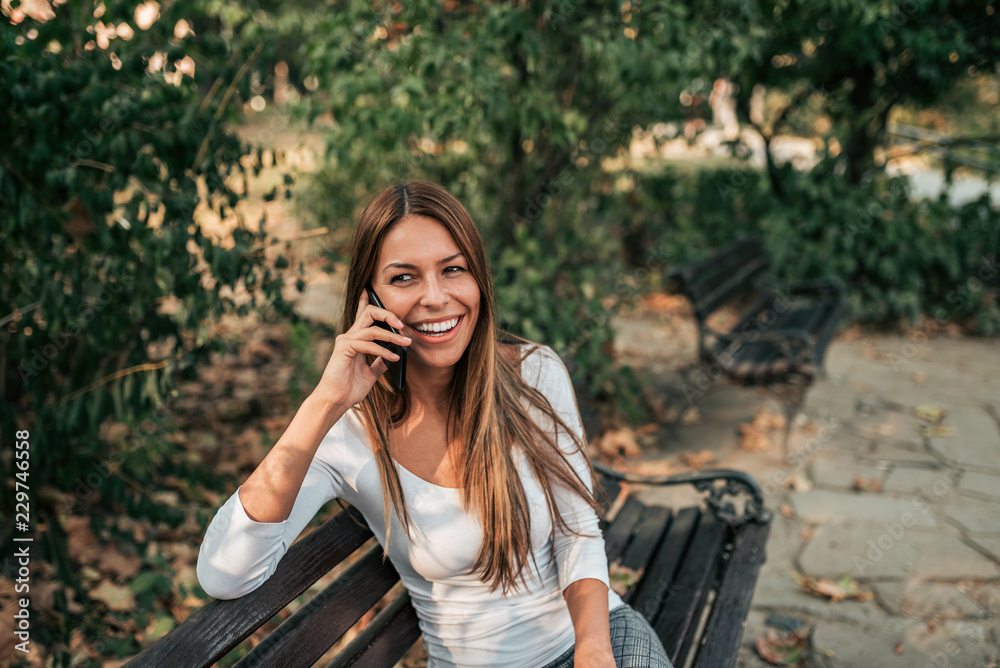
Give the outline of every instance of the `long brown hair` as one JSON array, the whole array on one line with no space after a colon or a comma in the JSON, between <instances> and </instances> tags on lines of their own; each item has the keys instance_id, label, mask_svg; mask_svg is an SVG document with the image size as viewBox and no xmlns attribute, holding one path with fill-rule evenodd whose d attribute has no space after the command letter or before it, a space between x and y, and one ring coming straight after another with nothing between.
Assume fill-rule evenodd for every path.
<instances>
[{"instance_id":1,"label":"long brown hair","mask_svg":"<svg viewBox=\"0 0 1000 668\"><path fill-rule=\"evenodd\" d=\"M504 595L525 581L524 569L533 555L531 548L531 521L528 504L513 454L514 444L519 446L544 491L553 527L571 531L555 507L554 490L560 487L579 495L599 513L600 509L584 480L577 474L556 442L559 431L571 438L576 449L583 450L584 444L556 413L546 398L523 380L520 373L521 359L504 354L501 342L529 343L497 328L494 293L483 241L467 209L446 189L430 182L417 180L383 190L364 210L356 227L349 269L342 332L353 326L361 293L374 275L382 240L395 224L408 215L423 215L443 223L464 255L480 290L479 316L471 341L456 366L450 390L449 435L456 434L462 449L457 460L463 510L477 514L485 536L472 569L492 591L501 586ZM408 536L411 525L398 472L389 449L388 430L406 420L410 406L408 390L396 391L383 375L358 407L378 466L385 505L386 545L389 539L390 503ZM549 424L537 425L528 412L536 408Z\"/></svg>"}]
</instances>

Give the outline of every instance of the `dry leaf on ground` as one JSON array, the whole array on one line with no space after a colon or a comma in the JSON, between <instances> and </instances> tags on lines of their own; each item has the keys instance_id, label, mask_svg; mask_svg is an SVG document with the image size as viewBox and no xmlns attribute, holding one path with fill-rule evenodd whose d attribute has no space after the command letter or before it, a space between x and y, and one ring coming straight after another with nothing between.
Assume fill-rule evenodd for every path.
<instances>
[{"instance_id":1,"label":"dry leaf on ground","mask_svg":"<svg viewBox=\"0 0 1000 668\"><path fill-rule=\"evenodd\" d=\"M829 598L832 603L850 598L860 601L867 601L874 598L874 593L862 590L859 584L849 575L845 575L835 582L825 578L813 578L793 571L792 576L795 583L800 589L818 596Z\"/></svg>"},{"instance_id":2,"label":"dry leaf on ground","mask_svg":"<svg viewBox=\"0 0 1000 668\"><path fill-rule=\"evenodd\" d=\"M740 440L739 444L742 449L752 452L761 452L770 450L774 443L772 436L775 432L779 432L785 428L786 420L783 415L762 408L757 414L752 422L741 424L739 428L740 434Z\"/></svg>"},{"instance_id":3,"label":"dry leaf on ground","mask_svg":"<svg viewBox=\"0 0 1000 668\"><path fill-rule=\"evenodd\" d=\"M914 372L911 377L912 381L919 384L925 383L927 380L927 374L923 372Z\"/></svg>"},{"instance_id":4,"label":"dry leaf on ground","mask_svg":"<svg viewBox=\"0 0 1000 668\"><path fill-rule=\"evenodd\" d=\"M794 517L795 513L794 509L791 505L786 503L779 504L778 510L781 515L786 518L790 518Z\"/></svg>"},{"instance_id":5,"label":"dry leaf on ground","mask_svg":"<svg viewBox=\"0 0 1000 668\"><path fill-rule=\"evenodd\" d=\"M105 579L100 586L88 592L90 597L101 601L112 611L125 611L133 609L135 605L133 594L127 587L114 585L109 581Z\"/></svg>"},{"instance_id":6,"label":"dry leaf on ground","mask_svg":"<svg viewBox=\"0 0 1000 668\"><path fill-rule=\"evenodd\" d=\"M934 437L949 437L953 436L955 432L954 427L947 425L926 425L922 427L921 432L922 436L927 438Z\"/></svg>"},{"instance_id":7,"label":"dry leaf on ground","mask_svg":"<svg viewBox=\"0 0 1000 668\"><path fill-rule=\"evenodd\" d=\"M919 419L932 424L937 424L941 422L946 415L946 411L936 406L928 404L923 404L917 406L914 410L915 416Z\"/></svg>"},{"instance_id":8,"label":"dry leaf on ground","mask_svg":"<svg viewBox=\"0 0 1000 668\"><path fill-rule=\"evenodd\" d=\"M599 437L597 444L597 448L600 453L609 457L632 457L641 455L641 450L635 438L634 432L628 428L621 428L607 431Z\"/></svg>"},{"instance_id":9,"label":"dry leaf on ground","mask_svg":"<svg viewBox=\"0 0 1000 668\"><path fill-rule=\"evenodd\" d=\"M767 629L767 635L756 638L755 647L760 657L772 665L787 666L804 666L811 630L803 629L794 632L780 633L774 629Z\"/></svg>"},{"instance_id":10,"label":"dry leaf on ground","mask_svg":"<svg viewBox=\"0 0 1000 668\"><path fill-rule=\"evenodd\" d=\"M852 486L855 491L866 491L877 492L881 491L881 481L876 478L865 478L861 476L856 476L853 480Z\"/></svg>"},{"instance_id":11,"label":"dry leaf on ground","mask_svg":"<svg viewBox=\"0 0 1000 668\"><path fill-rule=\"evenodd\" d=\"M696 453L682 453L681 456L686 465L696 470L702 469L705 466L715 460L715 454L708 450L704 449Z\"/></svg>"},{"instance_id":12,"label":"dry leaf on ground","mask_svg":"<svg viewBox=\"0 0 1000 668\"><path fill-rule=\"evenodd\" d=\"M699 409L696 407L692 407L685 411L682 416L681 421L682 426L692 426L701 424L702 418Z\"/></svg>"},{"instance_id":13,"label":"dry leaf on ground","mask_svg":"<svg viewBox=\"0 0 1000 668\"><path fill-rule=\"evenodd\" d=\"M609 576L611 588L620 595L625 595L628 590L632 588L637 581L642 577L643 569L634 570L621 565L618 561L609 566Z\"/></svg>"},{"instance_id":14,"label":"dry leaf on ground","mask_svg":"<svg viewBox=\"0 0 1000 668\"><path fill-rule=\"evenodd\" d=\"M686 314L691 312L691 307L689 302L684 296L662 293L652 293L643 298L642 304L645 309L655 312L671 314Z\"/></svg>"}]
</instances>

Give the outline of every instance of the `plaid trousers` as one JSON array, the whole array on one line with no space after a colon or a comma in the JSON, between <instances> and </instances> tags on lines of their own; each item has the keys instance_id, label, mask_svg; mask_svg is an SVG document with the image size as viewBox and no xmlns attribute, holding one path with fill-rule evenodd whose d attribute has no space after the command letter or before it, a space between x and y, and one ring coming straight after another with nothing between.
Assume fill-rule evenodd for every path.
<instances>
[{"instance_id":1,"label":"plaid trousers","mask_svg":"<svg viewBox=\"0 0 1000 668\"><path fill-rule=\"evenodd\" d=\"M659 639L644 617L625 603L611 611L609 615L611 642L617 668L673 668ZM573 668L575 648L571 648L553 662L548 664L543 668Z\"/></svg>"}]
</instances>

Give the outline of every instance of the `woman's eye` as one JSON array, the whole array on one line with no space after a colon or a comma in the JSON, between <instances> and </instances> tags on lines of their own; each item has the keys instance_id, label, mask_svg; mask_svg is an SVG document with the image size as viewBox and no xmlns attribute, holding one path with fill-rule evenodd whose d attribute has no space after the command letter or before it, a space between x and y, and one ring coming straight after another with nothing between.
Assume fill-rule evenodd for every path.
<instances>
[{"instance_id":1,"label":"woman's eye","mask_svg":"<svg viewBox=\"0 0 1000 668\"><path fill-rule=\"evenodd\" d=\"M455 274L460 273L465 271L465 268L460 266L452 266L445 269L445 274Z\"/></svg>"},{"instance_id":2,"label":"woman's eye","mask_svg":"<svg viewBox=\"0 0 1000 668\"><path fill-rule=\"evenodd\" d=\"M390 282L393 283L402 283L407 282L414 277L410 274L401 274L392 278Z\"/></svg>"}]
</instances>

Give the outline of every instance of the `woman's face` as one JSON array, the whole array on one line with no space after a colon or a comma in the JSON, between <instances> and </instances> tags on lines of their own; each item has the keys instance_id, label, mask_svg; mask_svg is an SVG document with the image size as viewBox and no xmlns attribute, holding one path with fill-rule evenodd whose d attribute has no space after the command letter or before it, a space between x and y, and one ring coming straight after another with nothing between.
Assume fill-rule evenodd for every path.
<instances>
[{"instance_id":1,"label":"woman's face","mask_svg":"<svg viewBox=\"0 0 1000 668\"><path fill-rule=\"evenodd\" d=\"M409 215L397 222L384 237L372 282L374 289L387 309L398 316L406 326L403 334L412 338L407 354L408 371L415 367L443 368L455 365L469 345L478 320L480 299L479 286L469 270L468 261L445 226L434 218L418 215Z\"/></svg>"}]
</instances>

